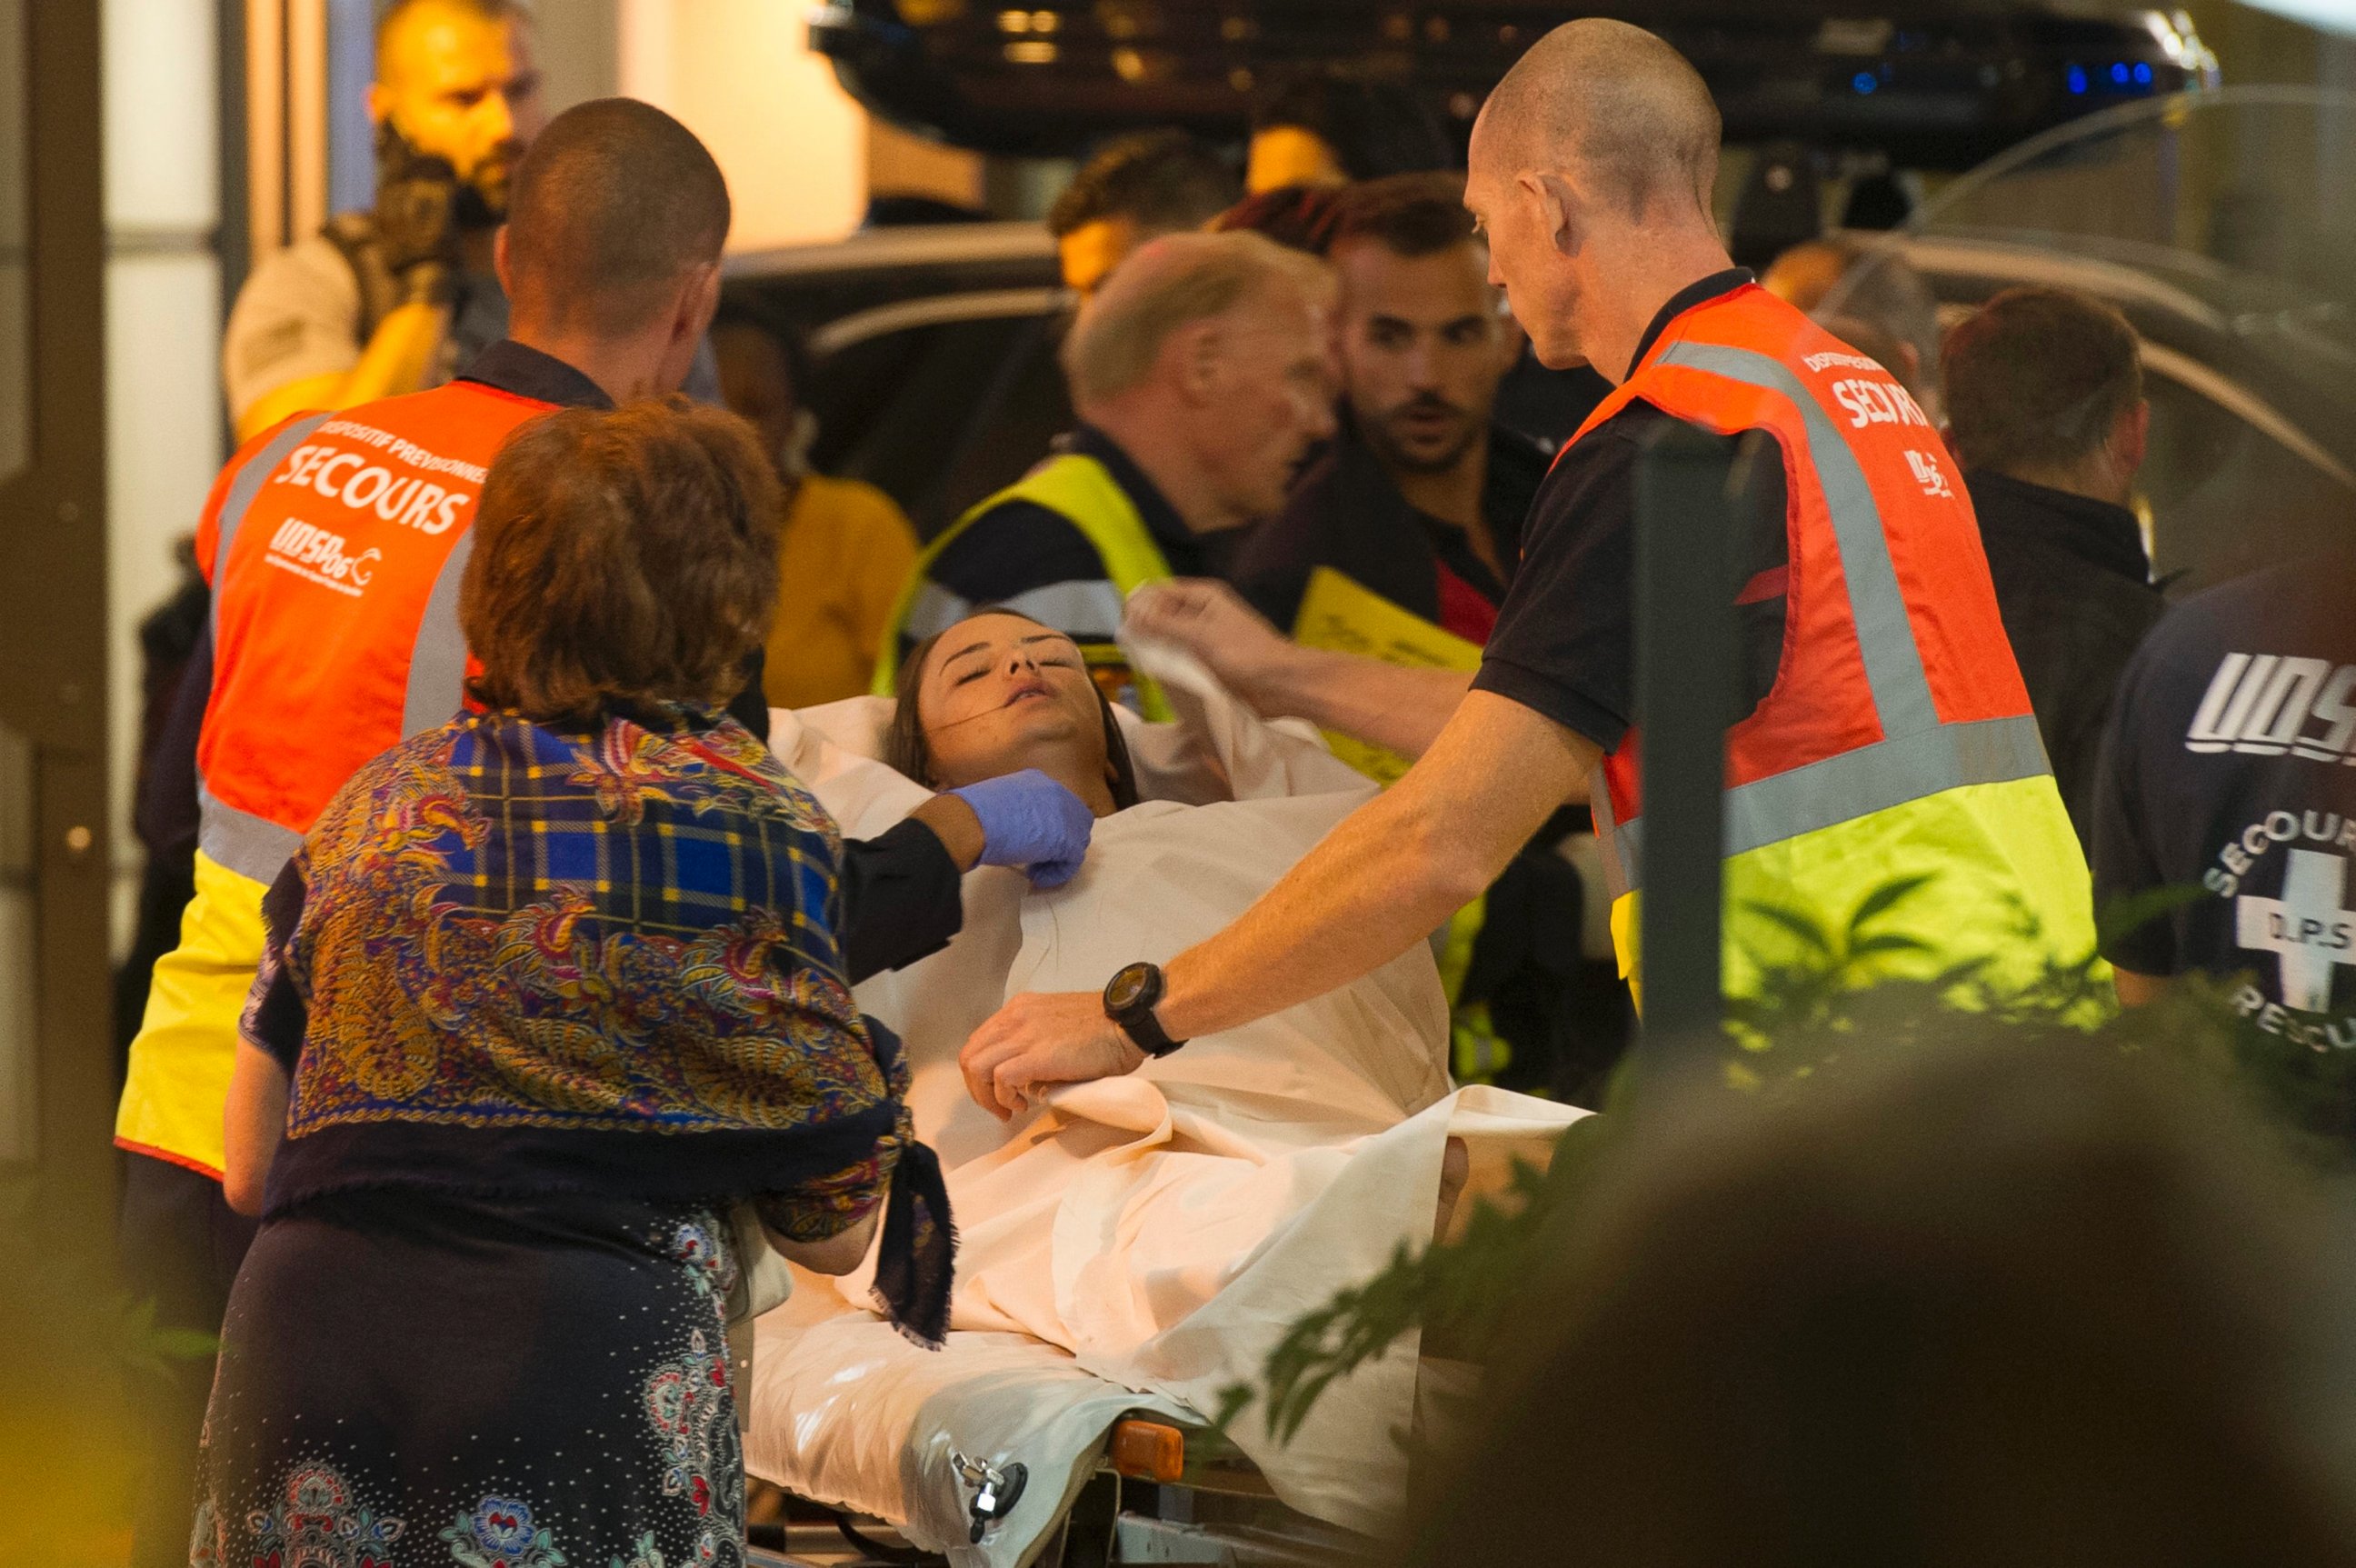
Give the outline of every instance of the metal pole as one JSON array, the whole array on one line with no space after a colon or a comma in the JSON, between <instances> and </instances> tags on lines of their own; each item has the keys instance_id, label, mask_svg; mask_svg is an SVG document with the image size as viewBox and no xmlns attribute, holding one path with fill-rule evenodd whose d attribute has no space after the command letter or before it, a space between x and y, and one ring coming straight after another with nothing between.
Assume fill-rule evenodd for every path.
<instances>
[{"instance_id":1,"label":"metal pole","mask_svg":"<svg viewBox=\"0 0 2356 1568\"><path fill-rule=\"evenodd\" d=\"M1642 768L1640 965L1644 1036L1649 1047L1680 1052L1715 1030L1720 1019L1724 733L1733 711L1736 644L1731 567L1734 508L1729 501L1733 466L1729 445L1672 420L1650 437L1636 469L1635 703Z\"/></svg>"}]
</instances>

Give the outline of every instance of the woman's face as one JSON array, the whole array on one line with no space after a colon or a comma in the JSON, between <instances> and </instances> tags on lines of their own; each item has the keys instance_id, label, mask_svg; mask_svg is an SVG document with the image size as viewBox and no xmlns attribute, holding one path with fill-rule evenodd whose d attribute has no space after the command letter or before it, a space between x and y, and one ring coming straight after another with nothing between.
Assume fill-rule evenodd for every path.
<instances>
[{"instance_id":1,"label":"woman's face","mask_svg":"<svg viewBox=\"0 0 2356 1568\"><path fill-rule=\"evenodd\" d=\"M939 788L955 788L1036 767L1044 768L1066 756L1084 764L1084 777L1101 777L1107 767L1103 716L1097 692L1076 643L1066 635L1018 617L984 613L960 622L941 636L919 676L916 703Z\"/></svg>"}]
</instances>

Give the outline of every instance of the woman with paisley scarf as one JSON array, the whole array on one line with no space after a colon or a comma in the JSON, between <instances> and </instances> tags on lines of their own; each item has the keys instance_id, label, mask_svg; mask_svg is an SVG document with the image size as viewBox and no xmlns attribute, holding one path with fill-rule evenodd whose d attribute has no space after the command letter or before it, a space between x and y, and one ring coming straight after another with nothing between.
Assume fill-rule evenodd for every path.
<instances>
[{"instance_id":1,"label":"woman with paisley scarf","mask_svg":"<svg viewBox=\"0 0 2356 1568\"><path fill-rule=\"evenodd\" d=\"M912 1339L937 1344L946 1326L954 1240L937 1160L912 1136L899 1042L855 1009L841 921L844 847L825 811L718 704L771 618L776 482L746 426L678 400L554 413L519 429L489 473L460 596L477 703L362 767L327 809L267 899L268 952L248 1011L229 1114L229 1195L266 1219L234 1287L203 1446L193 1563L648 1568L742 1560L744 1482L723 1304L738 1267L727 1212L749 1200L773 1247L812 1269L843 1273L875 1250L878 1304ZM983 855L990 804L939 796L926 823L960 865Z\"/></svg>"}]
</instances>

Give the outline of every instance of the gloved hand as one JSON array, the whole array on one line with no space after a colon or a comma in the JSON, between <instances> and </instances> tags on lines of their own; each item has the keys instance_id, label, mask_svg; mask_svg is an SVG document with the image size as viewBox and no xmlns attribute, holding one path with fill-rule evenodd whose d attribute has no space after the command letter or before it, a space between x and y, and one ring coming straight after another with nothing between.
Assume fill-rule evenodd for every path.
<instances>
[{"instance_id":1,"label":"gloved hand","mask_svg":"<svg viewBox=\"0 0 2356 1568\"><path fill-rule=\"evenodd\" d=\"M401 285L404 302L445 303L461 262L460 235L456 217L459 184L454 166L444 158L421 154L388 123L379 131L376 216L377 238L387 266Z\"/></svg>"},{"instance_id":2,"label":"gloved hand","mask_svg":"<svg viewBox=\"0 0 2356 1568\"><path fill-rule=\"evenodd\" d=\"M1035 888L1059 887L1077 873L1089 843L1095 819L1087 805L1066 787L1034 768L947 791L965 801L983 828L984 843L979 864L1023 868Z\"/></svg>"}]
</instances>

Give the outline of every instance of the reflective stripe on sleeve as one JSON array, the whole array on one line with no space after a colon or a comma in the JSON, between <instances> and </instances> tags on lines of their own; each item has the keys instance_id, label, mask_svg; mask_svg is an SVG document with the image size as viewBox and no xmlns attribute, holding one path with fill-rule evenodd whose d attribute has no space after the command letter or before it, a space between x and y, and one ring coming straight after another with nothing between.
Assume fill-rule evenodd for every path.
<instances>
[{"instance_id":1,"label":"reflective stripe on sleeve","mask_svg":"<svg viewBox=\"0 0 2356 1568\"><path fill-rule=\"evenodd\" d=\"M464 703L467 650L458 621L457 609L461 584L475 540L470 527L452 545L429 595L412 648L408 673L402 722L402 739L434 727L455 716Z\"/></svg>"},{"instance_id":2,"label":"reflective stripe on sleeve","mask_svg":"<svg viewBox=\"0 0 2356 1568\"><path fill-rule=\"evenodd\" d=\"M1679 341L1664 352L1659 362L1689 367L1779 393L1791 401L1801 415L1807 443L1805 456L1816 475L1827 506L1847 585L1851 618L1880 729L1885 736L1899 737L1936 727L1939 720L1877 504L1858 460L1824 407L1786 365L1765 354L1722 346Z\"/></svg>"},{"instance_id":3,"label":"reflective stripe on sleeve","mask_svg":"<svg viewBox=\"0 0 2356 1568\"><path fill-rule=\"evenodd\" d=\"M287 456L333 414L327 412L296 419L252 456L231 481L218 516L214 553L209 577L214 591L211 597L210 618L215 648L219 648L219 618L222 587L221 572L228 561L235 534L271 474Z\"/></svg>"},{"instance_id":4,"label":"reflective stripe on sleeve","mask_svg":"<svg viewBox=\"0 0 2356 1568\"><path fill-rule=\"evenodd\" d=\"M200 815L198 848L220 866L266 886L273 883L303 841L301 834L278 823L224 804L200 780L198 789Z\"/></svg>"},{"instance_id":5,"label":"reflective stripe on sleeve","mask_svg":"<svg viewBox=\"0 0 2356 1568\"><path fill-rule=\"evenodd\" d=\"M2047 774L2050 765L2033 714L1958 723L1862 747L1726 790L1723 856L1733 856L1960 787L2007 782ZM1642 820L1619 824L1612 821L1608 790L1598 789L1596 814L1599 836L1606 845L1607 880L1615 897L1641 885Z\"/></svg>"}]
</instances>

